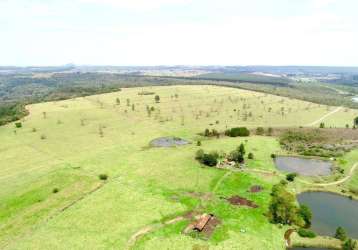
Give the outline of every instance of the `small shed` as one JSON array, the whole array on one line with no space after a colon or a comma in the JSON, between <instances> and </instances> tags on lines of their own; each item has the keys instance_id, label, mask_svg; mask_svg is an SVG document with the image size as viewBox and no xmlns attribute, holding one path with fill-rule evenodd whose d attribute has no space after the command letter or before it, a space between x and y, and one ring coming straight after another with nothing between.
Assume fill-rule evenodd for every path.
<instances>
[{"instance_id":1,"label":"small shed","mask_svg":"<svg viewBox=\"0 0 358 250\"><path fill-rule=\"evenodd\" d=\"M200 232L204 229L207 224L213 216L212 214L203 214L195 224L194 227L194 229Z\"/></svg>"}]
</instances>

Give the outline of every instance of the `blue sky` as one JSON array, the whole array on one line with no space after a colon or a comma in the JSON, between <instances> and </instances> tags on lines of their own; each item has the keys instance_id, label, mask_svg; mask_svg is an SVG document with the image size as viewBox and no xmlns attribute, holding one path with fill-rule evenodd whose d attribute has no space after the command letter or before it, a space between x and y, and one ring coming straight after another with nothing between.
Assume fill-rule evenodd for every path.
<instances>
[{"instance_id":1,"label":"blue sky","mask_svg":"<svg viewBox=\"0 0 358 250\"><path fill-rule=\"evenodd\" d=\"M100 65L169 65L177 64L198 65L313 65L358 66L358 0L352 0L209 0L0 0L0 65L60 65L68 63Z\"/></svg>"}]
</instances>

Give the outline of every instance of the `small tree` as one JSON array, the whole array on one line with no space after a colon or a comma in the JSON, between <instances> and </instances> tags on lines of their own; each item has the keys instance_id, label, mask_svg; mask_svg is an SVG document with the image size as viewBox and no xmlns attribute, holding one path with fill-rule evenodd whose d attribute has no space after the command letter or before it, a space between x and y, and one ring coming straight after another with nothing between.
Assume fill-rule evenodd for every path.
<instances>
[{"instance_id":1,"label":"small tree","mask_svg":"<svg viewBox=\"0 0 358 250\"><path fill-rule=\"evenodd\" d=\"M16 128L21 128L22 127L22 123L20 122L16 122L15 125Z\"/></svg>"},{"instance_id":2,"label":"small tree","mask_svg":"<svg viewBox=\"0 0 358 250\"><path fill-rule=\"evenodd\" d=\"M99 179L104 181L108 179L108 175L106 174L100 174L99 177Z\"/></svg>"},{"instance_id":3,"label":"small tree","mask_svg":"<svg viewBox=\"0 0 358 250\"><path fill-rule=\"evenodd\" d=\"M350 239L348 239L342 246L342 250L355 250L357 245L357 244L354 240Z\"/></svg>"},{"instance_id":4,"label":"small tree","mask_svg":"<svg viewBox=\"0 0 358 250\"><path fill-rule=\"evenodd\" d=\"M248 159L254 159L254 157L253 153L250 152L248 155Z\"/></svg>"},{"instance_id":5,"label":"small tree","mask_svg":"<svg viewBox=\"0 0 358 250\"><path fill-rule=\"evenodd\" d=\"M201 146L202 144L200 140L197 141L197 146Z\"/></svg>"},{"instance_id":6,"label":"small tree","mask_svg":"<svg viewBox=\"0 0 358 250\"><path fill-rule=\"evenodd\" d=\"M269 127L267 131L267 135L271 136L273 133L273 128Z\"/></svg>"},{"instance_id":7,"label":"small tree","mask_svg":"<svg viewBox=\"0 0 358 250\"><path fill-rule=\"evenodd\" d=\"M323 123L320 123L320 128L325 128L325 123L321 122Z\"/></svg>"},{"instance_id":8,"label":"small tree","mask_svg":"<svg viewBox=\"0 0 358 250\"><path fill-rule=\"evenodd\" d=\"M297 173L290 173L286 175L286 180L290 182L293 182L297 176Z\"/></svg>"},{"instance_id":9,"label":"small tree","mask_svg":"<svg viewBox=\"0 0 358 250\"><path fill-rule=\"evenodd\" d=\"M357 126L358 126L358 118L357 116L354 120L354 125Z\"/></svg>"},{"instance_id":10,"label":"small tree","mask_svg":"<svg viewBox=\"0 0 358 250\"><path fill-rule=\"evenodd\" d=\"M312 211L311 210L308 206L305 205L301 205L298 212L299 216L303 219L305 223L305 227L308 228L311 226L312 215Z\"/></svg>"},{"instance_id":11,"label":"small tree","mask_svg":"<svg viewBox=\"0 0 358 250\"><path fill-rule=\"evenodd\" d=\"M241 143L238 149L239 153L243 156L246 154L245 147L243 143Z\"/></svg>"},{"instance_id":12,"label":"small tree","mask_svg":"<svg viewBox=\"0 0 358 250\"><path fill-rule=\"evenodd\" d=\"M336 230L335 234L335 238L340 239L338 240L345 241L347 239L347 235L345 231L342 227L338 227Z\"/></svg>"},{"instance_id":13,"label":"small tree","mask_svg":"<svg viewBox=\"0 0 358 250\"><path fill-rule=\"evenodd\" d=\"M118 98L116 98L116 104L119 105L120 105L120 99Z\"/></svg>"},{"instance_id":14,"label":"small tree","mask_svg":"<svg viewBox=\"0 0 358 250\"><path fill-rule=\"evenodd\" d=\"M264 133L265 132L263 127L258 127L256 130L256 135L263 135Z\"/></svg>"},{"instance_id":15,"label":"small tree","mask_svg":"<svg viewBox=\"0 0 358 250\"><path fill-rule=\"evenodd\" d=\"M155 97L155 102L158 103L160 102L160 97L161 96L157 95Z\"/></svg>"}]
</instances>

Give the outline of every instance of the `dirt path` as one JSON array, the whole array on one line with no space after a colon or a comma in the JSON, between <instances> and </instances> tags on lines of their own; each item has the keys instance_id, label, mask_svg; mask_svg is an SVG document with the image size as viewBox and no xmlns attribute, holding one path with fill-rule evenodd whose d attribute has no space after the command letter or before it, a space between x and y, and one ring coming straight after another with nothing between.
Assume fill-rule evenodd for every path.
<instances>
[{"instance_id":1,"label":"dirt path","mask_svg":"<svg viewBox=\"0 0 358 250\"><path fill-rule=\"evenodd\" d=\"M326 114L320 118L311 123L305 125L308 126L313 126L321 122L328 117L338 112L343 109L343 107L339 107L334 110Z\"/></svg>"},{"instance_id":2,"label":"dirt path","mask_svg":"<svg viewBox=\"0 0 358 250\"><path fill-rule=\"evenodd\" d=\"M177 218L171 219L160 224L154 224L146 226L142 228L130 237L130 238L127 243L127 247L125 249L129 250L130 249L134 246L137 240L141 237L156 230L158 230L166 226L166 225L170 225L176 223L185 219L183 216L178 216Z\"/></svg>"},{"instance_id":3,"label":"dirt path","mask_svg":"<svg viewBox=\"0 0 358 250\"><path fill-rule=\"evenodd\" d=\"M348 175L345 177L337 181L332 182L328 183L314 184L311 185L317 186L321 186L321 187L337 185L341 184L345 182L351 178L353 176L354 172L358 166L358 163L355 163L350 170Z\"/></svg>"}]
</instances>

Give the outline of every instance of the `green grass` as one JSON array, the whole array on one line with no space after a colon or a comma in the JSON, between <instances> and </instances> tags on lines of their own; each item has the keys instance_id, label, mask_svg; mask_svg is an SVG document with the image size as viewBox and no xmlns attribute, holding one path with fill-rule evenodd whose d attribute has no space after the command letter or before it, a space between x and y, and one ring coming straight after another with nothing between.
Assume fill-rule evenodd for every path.
<instances>
[{"instance_id":1,"label":"green grass","mask_svg":"<svg viewBox=\"0 0 358 250\"><path fill-rule=\"evenodd\" d=\"M23 127L14 134L15 124L9 124L0 128L0 151L2 163L0 171L0 249L82 249L90 246L94 249L123 249L132 235L142 228L179 215L202 205L205 210L215 212L222 220L222 224L209 241L202 241L179 233L184 225L182 222L161 229L145 236L134 247L141 249L190 249L196 245L210 245L210 249L233 249L239 244L245 249L284 249L283 231L268 223L263 214L267 210L270 186L279 178L253 174L236 173L222 179L226 171L201 166L194 158L195 153L200 147L206 151L217 150L228 153L242 142L246 144L247 152L254 153L255 159L247 161L248 168L275 170L270 153L281 153L277 139L271 137L227 138L205 140L197 134L206 128L222 130L235 126L264 127L298 126L308 124L329 112L326 107L301 101L253 92L223 87L195 86L126 88L120 92L27 106L30 115L22 121ZM149 148L148 143L153 139L162 136L177 136L194 142L188 146L169 148ZM238 194L252 199L260 205L260 209L235 208L217 197ZM330 121L335 127L350 122L358 112L350 111L336 114L338 119ZM212 201L202 202L186 194L193 191L200 193L214 192ZM249 186L258 183L265 186L265 192L251 195L246 192ZM161 98L161 103L155 103L153 96L139 96L138 91L155 91ZM146 105L155 106L155 110L148 118ZM125 105L127 97L135 106L135 111ZM103 183L98 177L101 173L109 176L108 180ZM253 115L246 120L242 119L245 112ZM195 142L200 137L203 146L198 147ZM287 111L283 116L280 112L283 105ZM58 188L60 192L53 194L53 188ZM121 101L121 105L116 105L117 96ZM92 193L102 182L103 187ZM243 234L239 230L243 228L248 232ZM236 110L241 109L239 117ZM43 134L47 139L40 139ZM61 210L70 205L69 209ZM101 127L103 137L99 132Z\"/></svg>"}]
</instances>

